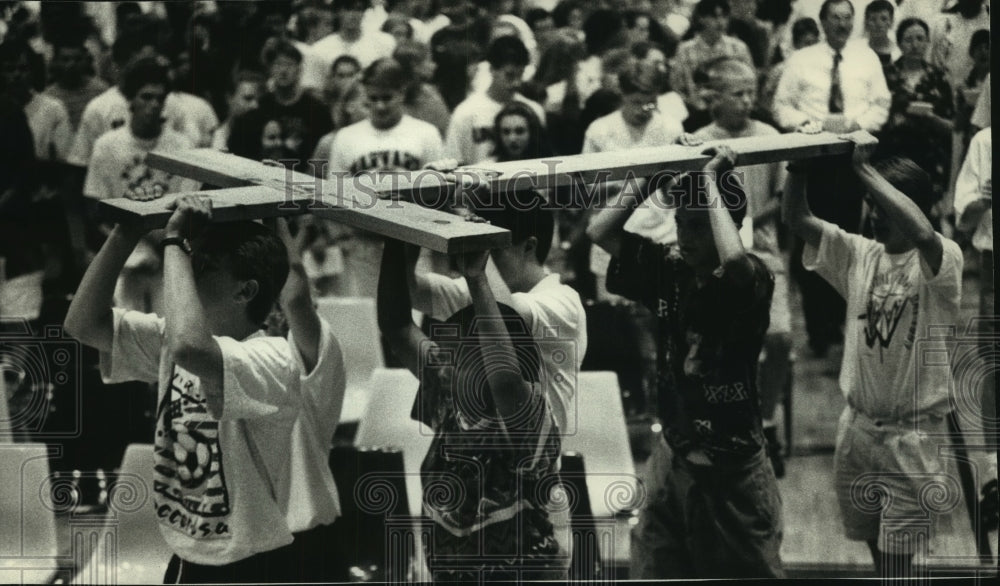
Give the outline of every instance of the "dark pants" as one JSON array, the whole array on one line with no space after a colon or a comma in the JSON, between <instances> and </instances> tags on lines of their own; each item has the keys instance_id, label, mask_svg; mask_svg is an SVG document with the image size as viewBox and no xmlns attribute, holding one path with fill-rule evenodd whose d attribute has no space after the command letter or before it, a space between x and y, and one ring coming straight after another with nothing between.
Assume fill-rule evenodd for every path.
<instances>
[{"instance_id":1,"label":"dark pants","mask_svg":"<svg viewBox=\"0 0 1000 586\"><path fill-rule=\"evenodd\" d=\"M331 526L321 526L295 534L293 543L277 549L256 554L248 558L220 566L198 564L181 559L176 555L172 556L164 577L164 584L223 583L344 582L348 580L347 556L342 554L344 544L337 543L332 537Z\"/></svg>"},{"instance_id":2,"label":"dark pants","mask_svg":"<svg viewBox=\"0 0 1000 586\"><path fill-rule=\"evenodd\" d=\"M632 535L632 577L638 579L697 578L784 578L779 552L782 536L782 502L771 465L763 450L739 468L695 465L678 456L660 439L649 458L647 499Z\"/></svg>"},{"instance_id":3,"label":"dark pants","mask_svg":"<svg viewBox=\"0 0 1000 586\"><path fill-rule=\"evenodd\" d=\"M864 188L847 159L831 158L811 167L807 183L807 195L811 211L819 218L834 224L850 233L859 233ZM802 297L804 318L810 345L814 350L823 351L829 345L841 340L840 330L845 320L846 302L827 282L814 272L805 270L802 264L802 252L805 244L799 239L795 239L790 266L790 271L798 284Z\"/></svg>"}]
</instances>

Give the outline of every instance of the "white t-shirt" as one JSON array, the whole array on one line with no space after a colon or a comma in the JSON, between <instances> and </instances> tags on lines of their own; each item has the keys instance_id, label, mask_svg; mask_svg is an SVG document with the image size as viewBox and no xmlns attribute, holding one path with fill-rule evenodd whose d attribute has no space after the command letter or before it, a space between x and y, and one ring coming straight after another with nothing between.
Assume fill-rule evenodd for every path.
<instances>
[{"instance_id":1,"label":"white t-shirt","mask_svg":"<svg viewBox=\"0 0 1000 586\"><path fill-rule=\"evenodd\" d=\"M104 134L95 142L84 185L83 192L85 196L96 199L120 198L141 188L152 188L159 185L165 193L178 193L198 190L201 184L196 181L146 166L146 156L151 150L171 151L192 148L190 139L165 127L157 139L148 140L135 137L128 126Z\"/></svg>"},{"instance_id":2,"label":"white t-shirt","mask_svg":"<svg viewBox=\"0 0 1000 586\"><path fill-rule=\"evenodd\" d=\"M62 102L47 95L35 93L24 109L33 136L36 157L40 160L65 160L72 145L73 135L68 113Z\"/></svg>"},{"instance_id":3,"label":"white t-shirt","mask_svg":"<svg viewBox=\"0 0 1000 586\"><path fill-rule=\"evenodd\" d=\"M127 125L130 120L130 111L128 102L117 86L112 86L89 102L84 110L68 160L72 164L79 166L88 166L95 143L104 134L110 131ZM194 146L208 146L211 142L212 131L218 126L218 120L211 106L204 100L196 96L179 92L171 92L166 98L162 115L166 122L164 127L186 135Z\"/></svg>"},{"instance_id":4,"label":"white t-shirt","mask_svg":"<svg viewBox=\"0 0 1000 586\"><path fill-rule=\"evenodd\" d=\"M683 133L683 127L679 121L656 111L647 124L641 128L628 125L619 110L611 113L592 122L586 131L582 153L619 151L645 147L668 145Z\"/></svg>"},{"instance_id":5,"label":"white t-shirt","mask_svg":"<svg viewBox=\"0 0 1000 586\"><path fill-rule=\"evenodd\" d=\"M353 42L345 41L339 33L333 33L314 43L311 47L312 57L309 62L304 64L301 84L304 89L322 89L333 62L340 56L346 54L356 58L363 69L379 58L391 57L395 47L395 39L390 34L379 31L363 31L359 39Z\"/></svg>"},{"instance_id":6,"label":"white t-shirt","mask_svg":"<svg viewBox=\"0 0 1000 586\"><path fill-rule=\"evenodd\" d=\"M561 283L559 274L553 273L544 278L528 292L512 294L509 304L525 321L535 341L539 344L543 365L543 381L549 406L562 434L574 434L578 428L577 411L575 405L577 376L587 347L587 335L586 316L578 293L567 285ZM473 303L465 278L452 279L432 272L425 275L432 292L432 307L416 307L436 319L444 320Z\"/></svg>"},{"instance_id":7,"label":"white t-shirt","mask_svg":"<svg viewBox=\"0 0 1000 586\"><path fill-rule=\"evenodd\" d=\"M933 275L916 248L901 254L887 254L882 243L852 234L826 223L818 250L807 245L802 256L805 268L815 271L833 286L847 301L844 355L839 380L840 388L852 406L873 418L894 420L913 417L916 413L944 415L950 409L949 398L954 385L947 359L939 357L949 350L944 341L928 341L929 328L959 324L959 305L961 297L963 255L957 243L938 235L944 248L939 274ZM927 366L930 359L944 364L944 368Z\"/></svg>"},{"instance_id":8,"label":"white t-shirt","mask_svg":"<svg viewBox=\"0 0 1000 586\"><path fill-rule=\"evenodd\" d=\"M454 111L447 132L444 149L446 157L457 159L460 164L470 164L485 160L493 154L495 137L493 135L495 119L505 104L496 101L484 93L473 93L458 105ZM544 111L540 105L516 93L514 98L528 104L534 111L543 125L546 119Z\"/></svg>"},{"instance_id":9,"label":"white t-shirt","mask_svg":"<svg viewBox=\"0 0 1000 586\"><path fill-rule=\"evenodd\" d=\"M278 470L273 471L272 477L288 482L288 489L278 493L288 497L280 502L290 531L298 533L320 525L332 523L341 513L338 491L328 463L334 433L340 418L346 387L346 376L341 349L328 323L320 317L321 333L318 360L311 372L300 379L303 408L294 423L291 434L291 450L288 455L289 470L282 476ZM300 372L305 372L305 366L295 344L294 332L289 332L288 343Z\"/></svg>"},{"instance_id":10,"label":"white t-shirt","mask_svg":"<svg viewBox=\"0 0 1000 586\"><path fill-rule=\"evenodd\" d=\"M955 190L955 211L958 218L963 214L967 206L987 194L991 199L992 161L992 141L991 128L987 128L977 133L972 139L964 162L957 178ZM986 210L973 236L972 243L977 250L993 251L992 207Z\"/></svg>"},{"instance_id":11,"label":"white t-shirt","mask_svg":"<svg viewBox=\"0 0 1000 586\"><path fill-rule=\"evenodd\" d=\"M404 114L398 124L389 129L376 129L367 118L346 127L336 133L331 148L329 172L347 172L352 176L365 171L417 171L426 164L441 158L442 142L438 130L431 124Z\"/></svg>"},{"instance_id":12,"label":"white t-shirt","mask_svg":"<svg viewBox=\"0 0 1000 586\"><path fill-rule=\"evenodd\" d=\"M293 541L281 504L288 501L286 476L289 470L292 451L291 431L302 408L300 373L287 340L257 333L240 342L230 337L214 337L223 355L223 412L218 418L211 413L197 377L174 364L165 339L165 321L156 315L113 309L114 332L111 353L101 353L101 374L106 382L143 381L159 384L152 495L161 533L173 552L185 560L205 565L223 565L286 545Z\"/></svg>"}]
</instances>

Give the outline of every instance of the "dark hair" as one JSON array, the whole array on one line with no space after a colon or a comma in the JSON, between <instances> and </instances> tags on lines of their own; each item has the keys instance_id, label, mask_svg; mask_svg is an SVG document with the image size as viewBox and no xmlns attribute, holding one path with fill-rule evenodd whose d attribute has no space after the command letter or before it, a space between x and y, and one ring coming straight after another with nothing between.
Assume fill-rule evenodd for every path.
<instances>
[{"instance_id":1,"label":"dark hair","mask_svg":"<svg viewBox=\"0 0 1000 586\"><path fill-rule=\"evenodd\" d=\"M822 5L819 14L819 18L821 21L826 18L827 15L832 6L837 4L846 3L850 6L852 16L855 12L853 4L850 0L825 0Z\"/></svg>"},{"instance_id":2,"label":"dark hair","mask_svg":"<svg viewBox=\"0 0 1000 586\"><path fill-rule=\"evenodd\" d=\"M911 17L902 20L898 25L896 32L896 38L897 44L900 43L903 36L906 31L914 26L919 26L924 30L925 34L930 35L930 30L928 24L920 18Z\"/></svg>"},{"instance_id":3,"label":"dark hair","mask_svg":"<svg viewBox=\"0 0 1000 586\"><path fill-rule=\"evenodd\" d=\"M557 28L562 28L568 26L569 22L569 16L573 10L584 10L583 5L577 0L562 0L552 9L552 15L554 23Z\"/></svg>"},{"instance_id":4,"label":"dark hair","mask_svg":"<svg viewBox=\"0 0 1000 586\"><path fill-rule=\"evenodd\" d=\"M232 82L227 89L227 93L232 94L236 92L240 84L245 83L253 83L263 87L266 82L265 76L259 72L254 70L239 70L233 77Z\"/></svg>"},{"instance_id":5,"label":"dark hair","mask_svg":"<svg viewBox=\"0 0 1000 586\"><path fill-rule=\"evenodd\" d=\"M971 56L979 46L985 46L988 50L991 44L990 31L985 29L976 30L971 37L969 48L969 55Z\"/></svg>"},{"instance_id":6,"label":"dark hair","mask_svg":"<svg viewBox=\"0 0 1000 586\"><path fill-rule=\"evenodd\" d=\"M69 31L65 34L61 34L52 40L53 57L61 50L67 49L72 50L79 50L86 51L85 39L83 33L73 33Z\"/></svg>"},{"instance_id":7,"label":"dark hair","mask_svg":"<svg viewBox=\"0 0 1000 586\"><path fill-rule=\"evenodd\" d=\"M489 46L487 53L487 60L490 65L495 68L500 68L509 65L524 67L528 65L530 61L530 56L524 44L519 38L512 36L502 36L493 41Z\"/></svg>"},{"instance_id":8,"label":"dark hair","mask_svg":"<svg viewBox=\"0 0 1000 586\"><path fill-rule=\"evenodd\" d=\"M150 85L163 85L169 93L171 87L169 69L162 57L141 57L129 63L123 73L121 87L122 94L130 101L136 97L143 86Z\"/></svg>"},{"instance_id":9,"label":"dark hair","mask_svg":"<svg viewBox=\"0 0 1000 586\"><path fill-rule=\"evenodd\" d=\"M586 19L583 25L588 53L592 55L602 54L611 49L616 48L624 44L625 38L624 32L626 28L624 18L619 12L605 9L593 11Z\"/></svg>"},{"instance_id":10,"label":"dark hair","mask_svg":"<svg viewBox=\"0 0 1000 586\"><path fill-rule=\"evenodd\" d=\"M302 64L303 58L302 54L294 44L288 40L275 37L270 37L265 43L261 53L261 63L266 67L270 67L276 59L280 56L288 57L298 64Z\"/></svg>"},{"instance_id":11,"label":"dark hair","mask_svg":"<svg viewBox=\"0 0 1000 586\"><path fill-rule=\"evenodd\" d=\"M210 269L224 269L239 280L255 280L258 284L258 291L247 307L247 317L254 322L263 324L267 318L286 281L289 270L287 251L282 241L269 229L261 224L251 221L212 223L193 245L192 263L196 277Z\"/></svg>"},{"instance_id":12,"label":"dark hair","mask_svg":"<svg viewBox=\"0 0 1000 586\"><path fill-rule=\"evenodd\" d=\"M718 203L709 201L709 195L707 190L701 190L697 188L698 177L703 177L703 174L685 174L670 188L669 192L675 199L681 207L691 207L697 209L705 209ZM741 226L747 212L747 198L742 184L739 189L725 183L725 178L729 175L721 172L716 179L720 194L719 199L727 209L733 221L737 226ZM720 182L726 185L725 190Z\"/></svg>"},{"instance_id":13,"label":"dark hair","mask_svg":"<svg viewBox=\"0 0 1000 586\"><path fill-rule=\"evenodd\" d=\"M377 59L365 69L361 80L363 85L381 88L388 88L403 91L409 86L410 80L405 69L398 61L391 57Z\"/></svg>"},{"instance_id":14,"label":"dark hair","mask_svg":"<svg viewBox=\"0 0 1000 586\"><path fill-rule=\"evenodd\" d=\"M792 34L793 44L798 44L805 35L812 34L818 37L819 35L819 29L818 25L814 19L808 17L797 20L792 26Z\"/></svg>"},{"instance_id":15,"label":"dark hair","mask_svg":"<svg viewBox=\"0 0 1000 586\"><path fill-rule=\"evenodd\" d=\"M882 12L888 12L891 18L895 13L895 9L892 3L887 0L872 0L872 2L867 5L864 12L865 18L875 13Z\"/></svg>"},{"instance_id":16,"label":"dark hair","mask_svg":"<svg viewBox=\"0 0 1000 586\"><path fill-rule=\"evenodd\" d=\"M728 0L700 0L695 6L692 13L692 20L696 20L698 17L715 16L718 11L722 11L725 16L731 15L731 8Z\"/></svg>"},{"instance_id":17,"label":"dark hair","mask_svg":"<svg viewBox=\"0 0 1000 586\"><path fill-rule=\"evenodd\" d=\"M554 84L560 81L569 80L576 72L577 64L586 58L586 53L582 44L578 41L563 35L555 35L540 57L538 65L533 80L547 86Z\"/></svg>"},{"instance_id":18,"label":"dark hair","mask_svg":"<svg viewBox=\"0 0 1000 586\"><path fill-rule=\"evenodd\" d=\"M342 64L347 63L355 67L357 71L361 72L362 67L358 59L351 55L347 54L342 54L335 59L331 64L330 69L331 74Z\"/></svg>"},{"instance_id":19,"label":"dark hair","mask_svg":"<svg viewBox=\"0 0 1000 586\"><path fill-rule=\"evenodd\" d=\"M28 43L22 40L9 38L0 44L0 63L5 63L14 61L24 56L30 64L32 57L35 53Z\"/></svg>"},{"instance_id":20,"label":"dark hair","mask_svg":"<svg viewBox=\"0 0 1000 586\"><path fill-rule=\"evenodd\" d=\"M928 216L937 199L935 195L930 175L909 158L894 155L871 161L872 165L877 172L896 189L908 197Z\"/></svg>"},{"instance_id":21,"label":"dark hair","mask_svg":"<svg viewBox=\"0 0 1000 586\"><path fill-rule=\"evenodd\" d=\"M528 144L525 153L519 155L517 159L534 159L552 156L552 151L546 130L534 110L524 102L516 100L504 106L494 119L494 135L496 139L496 157L499 162L514 160L509 154L505 152L501 138L500 129L501 119L512 116L521 116L527 121L529 136Z\"/></svg>"},{"instance_id":22,"label":"dark hair","mask_svg":"<svg viewBox=\"0 0 1000 586\"><path fill-rule=\"evenodd\" d=\"M551 210L545 207L543 198L533 190L513 192L502 191L489 194L485 202L478 205L474 204L475 213L495 226L511 231L512 245L518 245L533 237L537 238L536 258L540 264L545 262L550 250L554 232L554 216ZM477 197L476 202L484 201Z\"/></svg>"},{"instance_id":23,"label":"dark hair","mask_svg":"<svg viewBox=\"0 0 1000 586\"><path fill-rule=\"evenodd\" d=\"M622 95L627 95L637 93L651 93L656 94L659 84L658 71L649 64L640 62L630 56L630 60L626 66L618 74L619 85Z\"/></svg>"},{"instance_id":24,"label":"dark hair","mask_svg":"<svg viewBox=\"0 0 1000 586\"><path fill-rule=\"evenodd\" d=\"M405 40L397 45L392 56L403 68L408 81L407 83L406 102L411 105L419 94L422 84L427 81L417 76L417 68L420 64L431 56L430 48L422 43L411 40Z\"/></svg>"},{"instance_id":25,"label":"dark hair","mask_svg":"<svg viewBox=\"0 0 1000 586\"><path fill-rule=\"evenodd\" d=\"M390 14L386 19L381 28L381 32L390 33L393 27L401 24L406 26L409 32L407 39L413 39L414 35L414 30L412 25L407 17L397 14Z\"/></svg>"},{"instance_id":26,"label":"dark hair","mask_svg":"<svg viewBox=\"0 0 1000 586\"><path fill-rule=\"evenodd\" d=\"M349 10L363 11L370 7L370 0L333 0L330 4L330 9L334 12Z\"/></svg>"},{"instance_id":27,"label":"dark hair","mask_svg":"<svg viewBox=\"0 0 1000 586\"><path fill-rule=\"evenodd\" d=\"M543 8L536 7L528 10L525 15L524 20L533 31L537 23L546 19L547 18L552 18L552 14ZM554 17L553 22L554 24Z\"/></svg>"}]
</instances>

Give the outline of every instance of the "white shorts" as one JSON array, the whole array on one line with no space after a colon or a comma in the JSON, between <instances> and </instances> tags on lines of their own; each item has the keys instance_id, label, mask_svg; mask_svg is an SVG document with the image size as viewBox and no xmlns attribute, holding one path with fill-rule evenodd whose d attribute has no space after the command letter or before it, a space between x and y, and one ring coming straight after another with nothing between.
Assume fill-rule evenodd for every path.
<instances>
[{"instance_id":1,"label":"white shorts","mask_svg":"<svg viewBox=\"0 0 1000 586\"><path fill-rule=\"evenodd\" d=\"M838 502L846 535L851 540L864 541L877 540L879 551L896 554L915 553L922 539L929 543L942 527L942 520L958 511L964 502L954 461L941 456L944 437L930 437L927 432L937 435L946 432L946 423L943 417L926 418L920 422L918 431L913 423L882 422L871 419L848 406L840 418L835 457L835 479Z\"/></svg>"}]
</instances>

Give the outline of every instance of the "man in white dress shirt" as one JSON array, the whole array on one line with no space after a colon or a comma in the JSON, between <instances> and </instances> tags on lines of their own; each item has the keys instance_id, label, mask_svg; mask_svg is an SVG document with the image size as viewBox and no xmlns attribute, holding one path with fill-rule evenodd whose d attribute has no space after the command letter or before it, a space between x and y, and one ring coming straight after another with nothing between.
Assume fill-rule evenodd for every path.
<instances>
[{"instance_id":1,"label":"man in white dress shirt","mask_svg":"<svg viewBox=\"0 0 1000 586\"><path fill-rule=\"evenodd\" d=\"M854 27L855 13L853 4L848 0L825 0L820 10L820 23L825 35L825 41L798 51L790 56L775 93L773 114L776 122L783 130L813 132L824 130L836 133L845 133L860 129L876 133L887 120L891 96L877 55L864 43L848 43ZM843 301L830 286L813 274L802 270L801 260L802 242L797 240L793 250L791 270L799 282L803 295L803 304L810 347L817 356L825 356L828 346L842 340L841 328L846 308ZM850 232L859 232L863 188L846 162L842 164L823 165L809 176L810 203L816 215Z\"/></svg>"}]
</instances>

